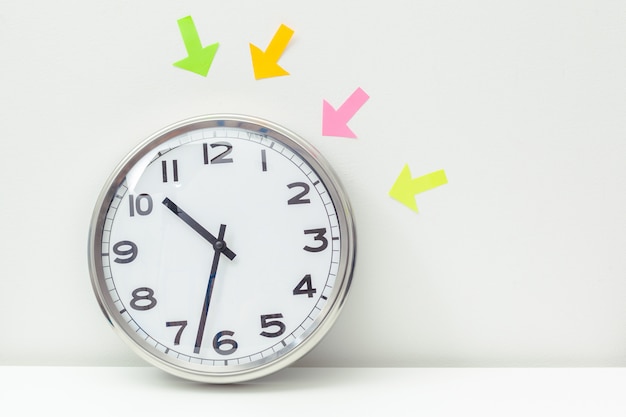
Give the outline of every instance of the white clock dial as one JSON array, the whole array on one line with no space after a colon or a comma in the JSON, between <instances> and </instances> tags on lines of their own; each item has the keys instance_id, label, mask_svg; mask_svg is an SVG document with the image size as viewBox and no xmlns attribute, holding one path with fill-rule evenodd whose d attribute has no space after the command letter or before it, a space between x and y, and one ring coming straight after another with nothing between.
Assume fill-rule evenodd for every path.
<instances>
[{"instance_id":1,"label":"white clock dial","mask_svg":"<svg viewBox=\"0 0 626 417\"><path fill-rule=\"evenodd\" d=\"M123 336L145 359L179 376L210 382L234 382L265 375L291 363L312 348L335 320L349 287L354 261L354 232L347 200L330 170L307 144L294 134L268 122L241 116L224 115L192 119L159 132L130 154L112 175L97 204L90 236L90 261L94 288L105 314Z\"/></svg>"}]
</instances>

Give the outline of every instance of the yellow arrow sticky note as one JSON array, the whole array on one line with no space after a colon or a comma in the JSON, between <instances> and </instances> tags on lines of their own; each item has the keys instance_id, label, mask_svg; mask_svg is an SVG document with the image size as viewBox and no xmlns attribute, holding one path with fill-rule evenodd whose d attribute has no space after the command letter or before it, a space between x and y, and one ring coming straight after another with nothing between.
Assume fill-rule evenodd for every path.
<instances>
[{"instance_id":1,"label":"yellow arrow sticky note","mask_svg":"<svg viewBox=\"0 0 626 417\"><path fill-rule=\"evenodd\" d=\"M403 168L400 174L396 180L389 193L390 196L417 213L418 211L417 205L415 201L415 195L432 189L448 183L447 177L443 169L417 178L412 178L408 163Z\"/></svg>"}]
</instances>

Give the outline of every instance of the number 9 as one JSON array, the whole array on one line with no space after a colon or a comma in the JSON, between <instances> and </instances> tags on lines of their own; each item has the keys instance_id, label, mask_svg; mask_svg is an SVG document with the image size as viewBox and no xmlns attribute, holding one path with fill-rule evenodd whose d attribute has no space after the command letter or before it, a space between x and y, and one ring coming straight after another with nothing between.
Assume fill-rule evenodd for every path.
<instances>
[{"instance_id":1,"label":"number 9","mask_svg":"<svg viewBox=\"0 0 626 417\"><path fill-rule=\"evenodd\" d=\"M123 256L129 256L125 258L118 257L114 259L114 262L123 264L132 262L137 256L138 250L137 246L133 242L124 240L117 243L113 246L113 252L118 255ZM125 248L128 247L128 249Z\"/></svg>"}]
</instances>

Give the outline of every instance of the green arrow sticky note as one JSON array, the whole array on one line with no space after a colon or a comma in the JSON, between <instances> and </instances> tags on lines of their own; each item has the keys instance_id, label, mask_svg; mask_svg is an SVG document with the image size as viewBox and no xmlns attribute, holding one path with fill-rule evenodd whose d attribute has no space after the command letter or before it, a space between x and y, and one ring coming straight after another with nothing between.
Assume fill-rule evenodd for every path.
<instances>
[{"instance_id":1,"label":"green arrow sticky note","mask_svg":"<svg viewBox=\"0 0 626 417\"><path fill-rule=\"evenodd\" d=\"M202 46L196 27L191 16L187 16L177 21L179 28L188 56L181 60L174 63L173 65L182 69L193 72L206 77L211 66L219 45L219 43L215 43L205 47Z\"/></svg>"}]
</instances>

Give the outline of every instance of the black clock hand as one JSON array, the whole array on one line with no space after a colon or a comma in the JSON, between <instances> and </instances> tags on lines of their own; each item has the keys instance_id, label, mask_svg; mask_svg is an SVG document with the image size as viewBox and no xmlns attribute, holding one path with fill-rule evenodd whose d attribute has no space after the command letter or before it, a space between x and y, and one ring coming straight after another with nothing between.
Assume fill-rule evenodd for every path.
<instances>
[{"instance_id":1,"label":"black clock hand","mask_svg":"<svg viewBox=\"0 0 626 417\"><path fill-rule=\"evenodd\" d=\"M176 215L205 239L214 246L216 253L222 253L232 261L236 255L233 251L228 248L223 240L217 239L209 232L173 202L169 198L165 198L162 203ZM215 247L218 241L218 240L223 247L219 249Z\"/></svg>"},{"instance_id":2,"label":"black clock hand","mask_svg":"<svg viewBox=\"0 0 626 417\"><path fill-rule=\"evenodd\" d=\"M207 317L212 293L220 257L221 253L223 253L226 248L224 241L223 242L226 226L222 224L216 242L213 246L215 250L210 274L202 311L195 344L194 349L194 353L199 353L202 342Z\"/></svg>"}]
</instances>

